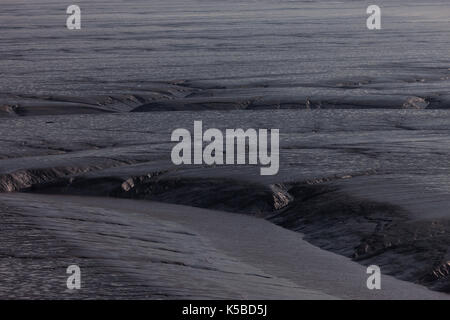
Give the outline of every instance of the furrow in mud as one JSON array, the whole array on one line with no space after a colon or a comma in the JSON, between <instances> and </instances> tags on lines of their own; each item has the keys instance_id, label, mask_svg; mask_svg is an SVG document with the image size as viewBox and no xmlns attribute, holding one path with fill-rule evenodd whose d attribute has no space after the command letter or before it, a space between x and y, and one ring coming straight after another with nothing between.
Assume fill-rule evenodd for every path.
<instances>
[{"instance_id":1,"label":"furrow in mud","mask_svg":"<svg viewBox=\"0 0 450 320\"><path fill-rule=\"evenodd\" d=\"M306 240L319 247L351 258L365 265L375 264L382 267L383 272L404 280L420 283L436 290L450 292L449 261L448 243L450 242L450 221L445 219L411 220L409 212L402 207L354 196L341 190L326 179L321 182L310 182L267 184L226 179L177 177L172 175L167 175L167 171L155 171L145 175L129 177L111 176L80 175L36 185L21 191L29 191L41 193L102 196L135 199L141 199L249 214L259 216L285 228L303 233Z\"/></svg>"}]
</instances>

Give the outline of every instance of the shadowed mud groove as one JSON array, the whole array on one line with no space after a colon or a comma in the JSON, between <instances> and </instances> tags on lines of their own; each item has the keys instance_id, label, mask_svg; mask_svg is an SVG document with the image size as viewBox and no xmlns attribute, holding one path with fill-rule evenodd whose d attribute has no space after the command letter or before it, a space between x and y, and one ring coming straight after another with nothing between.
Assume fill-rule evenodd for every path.
<instances>
[{"instance_id":1,"label":"shadowed mud groove","mask_svg":"<svg viewBox=\"0 0 450 320\"><path fill-rule=\"evenodd\" d=\"M66 178L32 186L28 191L44 193L101 196L135 199L144 199L211 209L230 211L260 216L282 227L305 234L305 239L318 247L349 257L365 265L375 264L382 267L383 272L404 280L420 283L436 290L450 292L449 260L450 224L448 220L417 221L409 219L408 212L400 207L384 203L370 201L352 196L325 182L309 182L266 185L229 179L195 178L185 178L165 176L165 172L153 172L147 175L128 178L111 177L91 178L82 176Z\"/></svg>"},{"instance_id":2,"label":"shadowed mud groove","mask_svg":"<svg viewBox=\"0 0 450 320\"><path fill-rule=\"evenodd\" d=\"M306 240L324 249L347 256L365 265L375 264L381 266L384 273L392 275L403 280L418 282L436 290L450 292L449 287L450 279L448 271L449 256L448 247L450 240L450 221L446 220L422 221L411 221L406 211L399 207L384 203L375 202L357 198L340 191L336 188L325 185L294 184L287 189L294 199L287 207L265 218L283 227L304 233Z\"/></svg>"},{"instance_id":3,"label":"shadowed mud groove","mask_svg":"<svg viewBox=\"0 0 450 320\"><path fill-rule=\"evenodd\" d=\"M165 171L156 171L144 176L133 177L126 179L114 177L86 178L82 176L35 185L23 191L62 194L99 196L105 196L134 199L144 199L211 209L221 210L258 215L264 215L287 206L292 198L286 191L283 185L266 185L255 183L249 183L228 179L188 178L164 177Z\"/></svg>"},{"instance_id":4,"label":"shadowed mud groove","mask_svg":"<svg viewBox=\"0 0 450 320\"><path fill-rule=\"evenodd\" d=\"M75 98L69 97L59 97L58 99L50 97L34 97L37 102L33 105L5 104L0 106L0 117L13 117L78 114L96 114L109 113L173 111L232 110L265 110L288 109L371 109L380 107L379 98L374 97L360 100L356 98L346 101L339 97L334 98L312 97L306 96L293 99L285 99L256 96L249 98L238 99L231 97L211 97L207 96L215 93L202 93L208 97L195 97L197 93L192 93L187 96L176 97L157 92L153 92L154 97L142 97L133 94L122 97L104 96L96 97L79 104ZM404 97L386 101L383 107L393 109L449 109L449 102L437 95L424 98L418 97Z\"/></svg>"},{"instance_id":5,"label":"shadowed mud groove","mask_svg":"<svg viewBox=\"0 0 450 320\"><path fill-rule=\"evenodd\" d=\"M64 167L60 168L36 169L29 169L19 170L9 174L0 175L0 192L11 192L20 190L38 184L43 183L57 179L68 175L77 174L85 172L92 170L99 169L94 167L77 168L71 167Z\"/></svg>"},{"instance_id":6,"label":"shadowed mud groove","mask_svg":"<svg viewBox=\"0 0 450 320\"><path fill-rule=\"evenodd\" d=\"M380 108L379 98L363 99L354 98L350 100L346 101L340 97L326 99L319 97L310 98L306 96L295 99L279 99L256 97L247 99L243 99L204 97L188 97L180 99L153 101L155 102L143 104L131 110L130 112L180 111L220 110L263 110L286 109L365 109ZM442 101L437 97L434 96L429 98L432 103L421 97L408 97L392 99L384 103L383 108L396 109L444 109L448 108L448 102Z\"/></svg>"},{"instance_id":7,"label":"shadowed mud groove","mask_svg":"<svg viewBox=\"0 0 450 320\"><path fill-rule=\"evenodd\" d=\"M136 161L125 161L113 160L113 162L109 164L102 164L85 166L75 167L72 166L47 168L25 169L15 171L11 173L0 174L0 192L12 192L26 189L31 187L56 181L79 174L125 165L136 163Z\"/></svg>"}]
</instances>

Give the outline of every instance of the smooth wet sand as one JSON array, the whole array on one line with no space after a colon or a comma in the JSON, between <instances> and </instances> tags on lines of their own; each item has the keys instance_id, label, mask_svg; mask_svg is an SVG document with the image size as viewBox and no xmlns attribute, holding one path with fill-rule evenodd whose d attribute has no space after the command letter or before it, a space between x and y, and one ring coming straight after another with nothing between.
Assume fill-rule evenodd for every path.
<instances>
[{"instance_id":1,"label":"smooth wet sand","mask_svg":"<svg viewBox=\"0 0 450 320\"><path fill-rule=\"evenodd\" d=\"M7 237L8 231L0 233L3 242L1 265L2 274L9 279L0 289L1 298L39 298L49 297L61 299L72 298L150 298L163 299L172 298L267 299L450 299L448 295L430 291L426 288L386 276L382 276L382 290L372 291L366 288L367 277L365 268L345 258L315 247L302 240L302 235L276 226L262 219L242 215L146 201L85 197L18 194L0 194L1 211L5 219L5 230L23 231L22 237ZM79 264L82 270L84 287L80 292L70 293L65 289L65 264ZM5 251L16 246L10 256Z\"/></svg>"}]
</instances>

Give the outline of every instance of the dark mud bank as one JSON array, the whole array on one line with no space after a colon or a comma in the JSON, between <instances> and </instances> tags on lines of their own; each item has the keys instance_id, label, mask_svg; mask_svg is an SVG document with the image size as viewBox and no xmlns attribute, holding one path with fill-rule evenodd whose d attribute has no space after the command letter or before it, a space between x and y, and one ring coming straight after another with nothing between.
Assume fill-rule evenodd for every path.
<instances>
[{"instance_id":1,"label":"dark mud bank","mask_svg":"<svg viewBox=\"0 0 450 320\"><path fill-rule=\"evenodd\" d=\"M450 243L450 221L444 219L438 220L411 220L407 211L397 206L362 199L343 192L331 184L290 183L266 185L229 179L199 178L183 178L166 176L164 171L124 179L120 177L97 177L81 176L61 179L34 185L22 191L43 193L100 196L150 200L257 215L285 228L303 233L307 241L322 248L351 258L364 265L376 264L380 266L383 273L392 275L400 279L425 285L434 290L450 292L450 258L448 252L448 243Z\"/></svg>"}]
</instances>

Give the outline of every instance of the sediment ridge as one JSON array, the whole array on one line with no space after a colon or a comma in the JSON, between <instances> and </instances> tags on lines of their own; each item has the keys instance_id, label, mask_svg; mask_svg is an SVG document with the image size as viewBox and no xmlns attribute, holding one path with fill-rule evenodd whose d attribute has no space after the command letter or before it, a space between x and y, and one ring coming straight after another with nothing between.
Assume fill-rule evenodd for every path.
<instances>
[{"instance_id":1,"label":"sediment ridge","mask_svg":"<svg viewBox=\"0 0 450 320\"><path fill-rule=\"evenodd\" d=\"M266 184L217 178L178 177L168 174L168 170L154 171L143 175L126 177L114 175L97 177L93 174L85 174L86 169L66 169L38 172L18 173L2 177L0 184L4 191L21 191L41 193L109 197L150 200L246 214L264 218L284 228L303 233L306 240L319 247L345 256L365 265L376 264L382 267L383 272L401 279L421 284L438 291L450 292L449 260L447 249L450 238L450 221L439 219L419 221L411 220L407 211L400 207L386 203L377 202L353 196L328 183L332 179L318 179L321 183L308 181L302 182L288 182L276 184Z\"/></svg>"}]
</instances>

